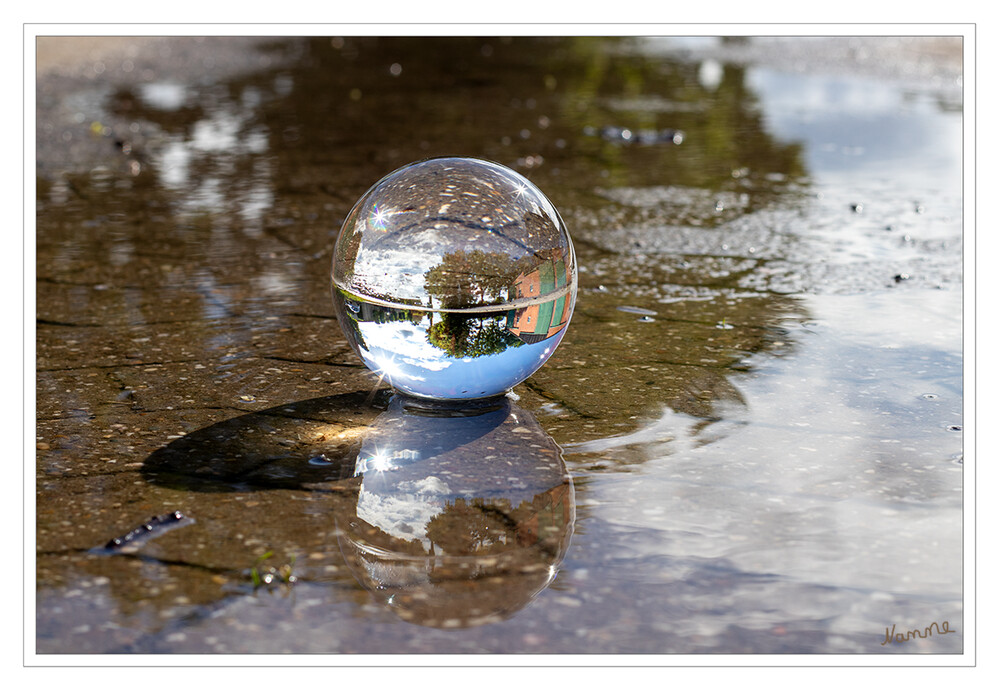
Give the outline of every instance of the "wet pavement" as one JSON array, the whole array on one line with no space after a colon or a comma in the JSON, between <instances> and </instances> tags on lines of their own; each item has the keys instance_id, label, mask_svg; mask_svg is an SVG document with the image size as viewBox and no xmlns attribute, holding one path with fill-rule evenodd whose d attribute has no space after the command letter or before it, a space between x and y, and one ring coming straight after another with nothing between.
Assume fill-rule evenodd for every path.
<instances>
[{"instance_id":1,"label":"wet pavement","mask_svg":"<svg viewBox=\"0 0 999 690\"><path fill-rule=\"evenodd\" d=\"M788 39L350 38L172 39L39 43L36 274L36 651L40 654L410 653L579 654L953 654L963 651L963 246L961 41L943 38ZM340 331L329 290L333 244L352 204L380 177L408 162L437 155L473 156L501 162L531 179L557 206L572 236L580 270L576 309L560 347L543 367L499 403L449 413L406 403L360 363ZM928 628L930 637L885 642L888 632ZM184 517L144 529L151 516Z\"/></svg>"}]
</instances>

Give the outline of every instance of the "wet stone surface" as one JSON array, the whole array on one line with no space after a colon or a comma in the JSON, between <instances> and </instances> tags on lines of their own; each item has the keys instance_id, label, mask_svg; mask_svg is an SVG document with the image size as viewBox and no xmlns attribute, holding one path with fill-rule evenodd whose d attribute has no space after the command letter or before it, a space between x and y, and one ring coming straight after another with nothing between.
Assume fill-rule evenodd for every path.
<instances>
[{"instance_id":1,"label":"wet stone surface","mask_svg":"<svg viewBox=\"0 0 999 690\"><path fill-rule=\"evenodd\" d=\"M885 38L804 40L361 38L44 40L38 45L35 479L36 551L35 651L40 654L229 653L887 654L960 652L964 647L962 572L963 456L961 52L954 39ZM333 249L346 214L372 183L408 162L443 155L491 159L527 177L550 197L572 236L579 279L574 313L555 354L506 397L449 411L404 402L354 354L339 325L329 285ZM105 544L175 510L185 517L118 550ZM886 629L920 629L947 620L953 633L885 644Z\"/></svg>"}]
</instances>

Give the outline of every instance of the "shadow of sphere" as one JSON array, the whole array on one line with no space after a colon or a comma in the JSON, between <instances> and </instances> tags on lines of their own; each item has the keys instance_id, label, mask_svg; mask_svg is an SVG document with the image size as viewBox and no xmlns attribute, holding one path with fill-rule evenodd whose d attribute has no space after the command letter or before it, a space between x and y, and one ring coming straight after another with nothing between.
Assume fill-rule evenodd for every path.
<instances>
[{"instance_id":1,"label":"shadow of sphere","mask_svg":"<svg viewBox=\"0 0 999 690\"><path fill-rule=\"evenodd\" d=\"M313 489L351 477L364 434L377 417L386 409L391 392L383 389L375 394L355 393L318 398L280 405L220 422L177 439L147 457L141 469L142 477L152 484L193 491L228 492L267 489Z\"/></svg>"},{"instance_id":2,"label":"shadow of sphere","mask_svg":"<svg viewBox=\"0 0 999 690\"><path fill-rule=\"evenodd\" d=\"M335 493L337 500L327 503L337 528L337 546L355 580L403 620L431 628L471 627L506 619L524 607L552 582L569 546L575 518L575 492L560 449L532 415L504 397L454 404L416 400L385 390L373 394L357 393L319 398L281 405L226 420L177 439L148 456L141 471L148 482L181 490L227 492L291 489Z\"/></svg>"}]
</instances>

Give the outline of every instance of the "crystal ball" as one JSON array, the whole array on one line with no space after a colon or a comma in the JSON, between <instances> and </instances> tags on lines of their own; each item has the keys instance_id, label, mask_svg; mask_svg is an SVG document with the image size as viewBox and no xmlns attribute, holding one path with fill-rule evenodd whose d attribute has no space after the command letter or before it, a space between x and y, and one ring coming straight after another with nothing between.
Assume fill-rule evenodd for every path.
<instances>
[{"instance_id":1,"label":"crystal ball","mask_svg":"<svg viewBox=\"0 0 999 690\"><path fill-rule=\"evenodd\" d=\"M372 371L402 394L438 400L484 398L500 395L527 378L547 361L565 334L574 306L577 289L577 265L572 243L562 218L548 198L524 176L502 165L478 159L450 157L429 159L404 166L380 180L360 198L346 218L335 246L332 268L332 293L337 316L350 346Z\"/></svg>"}]
</instances>

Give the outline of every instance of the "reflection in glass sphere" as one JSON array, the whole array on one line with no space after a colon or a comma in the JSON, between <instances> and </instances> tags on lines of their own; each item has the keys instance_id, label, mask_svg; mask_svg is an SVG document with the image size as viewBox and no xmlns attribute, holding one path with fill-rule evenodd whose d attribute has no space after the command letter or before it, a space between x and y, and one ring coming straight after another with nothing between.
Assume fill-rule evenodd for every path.
<instances>
[{"instance_id":1,"label":"reflection in glass sphere","mask_svg":"<svg viewBox=\"0 0 999 690\"><path fill-rule=\"evenodd\" d=\"M406 621L434 627L468 627L502 620L522 608L553 581L570 542L575 515L574 489L558 447L531 415L502 397L473 409L429 408L397 395L365 436L356 462L355 479L358 491L356 503L342 503L336 517L341 550L356 579Z\"/></svg>"},{"instance_id":2,"label":"reflection in glass sphere","mask_svg":"<svg viewBox=\"0 0 999 690\"><path fill-rule=\"evenodd\" d=\"M437 399L473 399L499 395L527 378L547 360L563 337L573 311L577 285L576 260L570 237L555 207L530 181L502 165L470 158L436 158L408 165L386 176L363 195L346 218L335 247L332 271L333 297L337 315L349 343L366 365L398 390L419 397Z\"/></svg>"}]
</instances>

